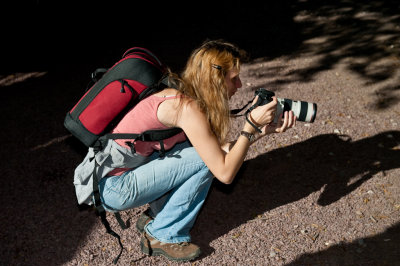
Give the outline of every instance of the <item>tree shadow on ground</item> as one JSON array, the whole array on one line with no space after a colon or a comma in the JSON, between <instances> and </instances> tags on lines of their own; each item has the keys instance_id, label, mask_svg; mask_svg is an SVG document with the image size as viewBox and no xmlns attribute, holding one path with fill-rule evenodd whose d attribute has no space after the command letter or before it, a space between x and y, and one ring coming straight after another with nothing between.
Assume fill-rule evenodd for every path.
<instances>
[{"instance_id":1,"label":"tree shadow on ground","mask_svg":"<svg viewBox=\"0 0 400 266\"><path fill-rule=\"evenodd\" d=\"M80 5L66 4L62 7L64 12L48 12L61 7L52 3L42 3L13 10L30 23L24 25L5 23L3 33L11 35L2 52L7 59L4 64L9 70L14 66L23 67L19 64L12 64L16 58L24 60L24 67L30 66L70 64L101 62L114 63L116 57L120 56L123 51L133 45L144 45L154 50L175 70L180 70L191 50L207 38L222 38L235 42L248 51L253 59L263 57L269 58L282 55L301 56L321 56L314 66L300 70L297 74L302 80L311 80L315 74L331 68L346 58L354 58L348 65L349 69L357 73L369 82L381 81L394 76L393 65L398 66L400 34L399 4L397 0L358 2L360 1L297 1L285 0L275 3L249 3L241 0L231 1L222 1L203 1L189 7L179 3L159 3L155 6L151 3L117 3L105 6L99 3L93 6L89 3ZM384 57L391 57L394 63L377 67L375 63ZM29 48L23 40L30 39ZM121 11L131 11L132 15ZM58 56L63 56L61 61Z\"/></svg>"},{"instance_id":2,"label":"tree shadow on ground","mask_svg":"<svg viewBox=\"0 0 400 266\"><path fill-rule=\"evenodd\" d=\"M299 143L272 151L245 162L232 185L224 185L216 181L214 187L200 216L194 235L204 246L233 229L253 219L256 215L261 214L273 209L299 200L308 196L312 193L324 189L317 203L322 206L327 206L339 200L356 189L376 174L400 167L400 131L388 131L377 135L355 141L351 141L347 136L341 136L333 134L320 135ZM210 224L214 225L212 230L207 229ZM206 253L212 250L206 248Z\"/></svg>"},{"instance_id":3,"label":"tree shadow on ground","mask_svg":"<svg viewBox=\"0 0 400 266\"><path fill-rule=\"evenodd\" d=\"M399 85L398 72L400 68L400 15L400 5L398 1L370 1L366 2L348 1L310 1L290 1L291 14L293 14L292 21L300 33L294 38L296 50L284 49L286 41L292 41L289 37L273 40L265 40L275 45L282 45L282 51L278 54L287 56L291 59L298 58L310 58L314 63L288 72L285 76L271 83L263 85L267 87L271 86L280 88L296 82L312 82L318 74L327 70L333 69L341 63L349 73L355 74L364 81L365 86L374 85L377 102L374 108L381 111L398 103L400 99L396 94L400 89ZM264 57L267 61L273 53L269 55L265 52L269 47L262 48L261 41L256 41L254 46L250 46L250 51L255 51L254 58L260 58ZM385 81L394 80L391 84L386 84ZM284 71L286 66L281 66L279 70ZM261 77L261 71L257 71L257 76ZM289 36L292 32L283 32ZM258 30L262 33L262 26Z\"/></svg>"},{"instance_id":4,"label":"tree shadow on ground","mask_svg":"<svg viewBox=\"0 0 400 266\"><path fill-rule=\"evenodd\" d=\"M371 1L367 2L347 1L326 1L322 4L317 1L306 1L296 3L297 15L296 19L303 31L303 39L307 41L300 53L309 53L321 56L320 62L310 69L306 69L300 73L305 79L310 78L315 74L321 71L331 68L345 58L351 57L353 59L349 64L350 69L372 82L376 82L387 79L393 75L393 67L387 66L383 66L378 69L371 69L378 60L387 57L398 57L400 53L398 48L400 35L399 16L400 4L396 1Z\"/></svg>"},{"instance_id":5,"label":"tree shadow on ground","mask_svg":"<svg viewBox=\"0 0 400 266\"><path fill-rule=\"evenodd\" d=\"M101 4L65 4L59 13L60 6L52 3L39 2L10 10L10 13L30 23L14 23L4 22L3 33L8 39L0 53L2 60L0 75L6 75L16 72L47 71L59 68L67 74L76 67L85 66L91 71L99 67L110 67L125 50L133 46L144 46L156 53L173 71L180 72L191 51L206 39L222 38L235 43L249 52L251 59L263 58L268 59L286 55L291 58L318 57L312 65L292 71L278 84L268 84L283 86L292 82L308 82L313 80L317 74L343 63L348 71L356 74L365 81L365 85L378 84L376 91L380 103L374 106L378 109L385 109L399 102L399 97L395 95L399 89L398 82L384 85L384 81L395 78L400 65L400 31L399 2L394 0L374 0L366 2L352 1L297 1L285 0L274 3L262 3L250 4L242 0L230 1L204 1L197 3L195 8L176 3L122 3L116 3L110 6Z\"/></svg>"}]
</instances>

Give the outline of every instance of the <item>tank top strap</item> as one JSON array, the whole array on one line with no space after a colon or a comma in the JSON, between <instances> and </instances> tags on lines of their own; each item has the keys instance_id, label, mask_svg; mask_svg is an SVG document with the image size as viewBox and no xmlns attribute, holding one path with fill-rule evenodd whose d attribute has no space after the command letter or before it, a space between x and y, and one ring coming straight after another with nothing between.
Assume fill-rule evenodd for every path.
<instances>
[{"instance_id":1,"label":"tank top strap","mask_svg":"<svg viewBox=\"0 0 400 266\"><path fill-rule=\"evenodd\" d=\"M176 95L162 96L152 95L150 96L146 99L143 100L146 101L146 100L155 104L154 107L156 109L158 108L159 104L160 104L166 100L176 99L185 97L185 95L179 94L181 95Z\"/></svg>"},{"instance_id":2,"label":"tank top strap","mask_svg":"<svg viewBox=\"0 0 400 266\"><path fill-rule=\"evenodd\" d=\"M180 95L176 95L162 96L155 96L158 97L165 99L173 99L182 98L186 96L182 94L178 94Z\"/></svg>"}]
</instances>

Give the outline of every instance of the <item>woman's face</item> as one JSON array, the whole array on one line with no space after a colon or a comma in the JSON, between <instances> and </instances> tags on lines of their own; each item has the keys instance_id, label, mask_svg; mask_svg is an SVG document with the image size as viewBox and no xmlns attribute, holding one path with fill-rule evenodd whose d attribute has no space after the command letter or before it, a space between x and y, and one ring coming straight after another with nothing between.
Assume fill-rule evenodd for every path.
<instances>
[{"instance_id":1,"label":"woman's face","mask_svg":"<svg viewBox=\"0 0 400 266\"><path fill-rule=\"evenodd\" d=\"M237 91L237 89L242 87L242 84L239 75L240 73L238 69L233 69L228 71L225 77L225 82L227 89L228 98L230 99Z\"/></svg>"}]
</instances>

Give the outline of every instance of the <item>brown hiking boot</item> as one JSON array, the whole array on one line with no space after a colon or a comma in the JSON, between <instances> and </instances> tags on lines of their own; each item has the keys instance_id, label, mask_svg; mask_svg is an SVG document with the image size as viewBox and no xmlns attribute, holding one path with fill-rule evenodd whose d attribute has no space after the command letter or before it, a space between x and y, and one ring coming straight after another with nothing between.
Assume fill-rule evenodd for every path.
<instances>
[{"instance_id":1,"label":"brown hiking boot","mask_svg":"<svg viewBox=\"0 0 400 266\"><path fill-rule=\"evenodd\" d=\"M152 218L149 213L149 209L145 210L138 219L136 223L136 229L141 233L145 232L144 231L144 226L152 220L153 220L153 216Z\"/></svg>"},{"instance_id":2,"label":"brown hiking boot","mask_svg":"<svg viewBox=\"0 0 400 266\"><path fill-rule=\"evenodd\" d=\"M161 242L155 239L144 232L140 243L142 252L150 256L155 256L160 255L165 257L171 260L178 261L187 261L192 260L198 257L201 253L200 249L197 245L190 243L186 242L176 243L167 243Z\"/></svg>"}]
</instances>

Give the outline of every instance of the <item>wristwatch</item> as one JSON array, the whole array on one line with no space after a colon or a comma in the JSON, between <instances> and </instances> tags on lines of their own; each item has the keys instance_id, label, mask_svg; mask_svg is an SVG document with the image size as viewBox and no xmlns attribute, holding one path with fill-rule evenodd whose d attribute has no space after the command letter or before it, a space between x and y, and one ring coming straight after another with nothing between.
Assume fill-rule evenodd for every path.
<instances>
[{"instance_id":1,"label":"wristwatch","mask_svg":"<svg viewBox=\"0 0 400 266\"><path fill-rule=\"evenodd\" d=\"M245 137L251 142L253 142L255 138L254 134L244 131L242 131L241 130L240 135Z\"/></svg>"}]
</instances>

